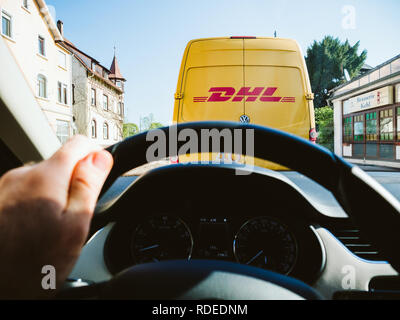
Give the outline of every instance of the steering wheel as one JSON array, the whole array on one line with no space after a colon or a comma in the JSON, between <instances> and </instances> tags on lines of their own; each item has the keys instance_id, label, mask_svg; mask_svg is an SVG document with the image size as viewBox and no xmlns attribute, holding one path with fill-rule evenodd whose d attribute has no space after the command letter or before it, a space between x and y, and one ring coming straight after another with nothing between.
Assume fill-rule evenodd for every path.
<instances>
[{"instance_id":1,"label":"steering wheel","mask_svg":"<svg viewBox=\"0 0 400 320\"><path fill-rule=\"evenodd\" d=\"M233 137L234 130L242 130L242 153L246 156L246 130L254 130L254 157L274 162L303 174L331 191L348 215L388 259L392 266L398 271L400 270L400 252L397 246L400 242L400 203L385 189L363 171L340 158L328 150L293 135L273 129L251 124L245 124L229 122L193 122L157 129L164 132L167 144L166 149L172 151L168 156L176 156L180 147L187 141L178 141L176 150L169 149L169 141L172 133L176 134L175 139L184 129L191 129L197 133L199 150L201 145L201 131L205 129L229 130ZM171 261L139 265L127 269L103 285L99 293L100 298L146 298L172 299L176 298L193 299L293 299L301 298L310 299L322 298L311 287L297 280L268 271L238 264L218 261L196 260L198 261ZM146 163L146 151L155 142L146 140L146 132L129 138L107 149L114 157L114 166L100 194L104 194L118 177L130 170ZM94 214L93 224L102 219L100 214Z\"/></svg>"}]
</instances>

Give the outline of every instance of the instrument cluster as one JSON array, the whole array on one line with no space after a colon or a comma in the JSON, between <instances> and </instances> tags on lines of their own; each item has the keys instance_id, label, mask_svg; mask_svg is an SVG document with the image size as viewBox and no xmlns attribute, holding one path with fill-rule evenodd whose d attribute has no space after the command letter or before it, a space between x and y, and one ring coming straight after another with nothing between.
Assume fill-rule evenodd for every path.
<instances>
[{"instance_id":1,"label":"instrument cluster","mask_svg":"<svg viewBox=\"0 0 400 320\"><path fill-rule=\"evenodd\" d=\"M323 250L312 228L287 219L283 220L273 216L263 216L240 218L220 217L202 217L187 219L169 214L155 214L131 223L116 223L105 246L105 259L108 267L113 274L136 264L151 263L156 263L163 260L200 259L233 261L238 263L276 272L281 274L295 276L305 281L310 280L321 271L323 262ZM303 253L307 252L308 261L301 260ZM314 251L315 255L310 255L310 250Z\"/></svg>"}]
</instances>

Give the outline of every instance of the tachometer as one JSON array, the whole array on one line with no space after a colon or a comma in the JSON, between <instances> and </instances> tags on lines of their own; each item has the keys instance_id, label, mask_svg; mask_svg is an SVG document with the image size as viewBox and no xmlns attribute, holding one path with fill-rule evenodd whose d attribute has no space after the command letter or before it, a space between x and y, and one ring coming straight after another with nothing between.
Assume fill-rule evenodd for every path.
<instances>
[{"instance_id":1,"label":"tachometer","mask_svg":"<svg viewBox=\"0 0 400 320\"><path fill-rule=\"evenodd\" d=\"M236 235L234 241L234 255L239 263L255 266L277 272L283 274L289 274L295 265L297 257L297 246L295 238L289 230L288 227L276 219L269 217L260 217L248 221L242 226Z\"/></svg>"},{"instance_id":2,"label":"tachometer","mask_svg":"<svg viewBox=\"0 0 400 320\"><path fill-rule=\"evenodd\" d=\"M193 247L193 239L190 231L186 224L181 219L168 216L160 216L150 218L137 226L132 238L131 247L132 256L136 263L157 262L162 260L185 259L190 259Z\"/></svg>"}]
</instances>

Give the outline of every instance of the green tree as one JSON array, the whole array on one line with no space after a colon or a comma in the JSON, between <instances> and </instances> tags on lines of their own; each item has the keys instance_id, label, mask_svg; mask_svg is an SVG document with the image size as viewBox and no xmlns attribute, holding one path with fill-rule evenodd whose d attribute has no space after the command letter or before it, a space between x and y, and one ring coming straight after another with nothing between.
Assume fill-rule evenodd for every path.
<instances>
[{"instance_id":1,"label":"green tree","mask_svg":"<svg viewBox=\"0 0 400 320\"><path fill-rule=\"evenodd\" d=\"M162 124L158 122L152 122L149 127L149 131L150 130L163 127L163 124Z\"/></svg>"},{"instance_id":2,"label":"green tree","mask_svg":"<svg viewBox=\"0 0 400 320\"><path fill-rule=\"evenodd\" d=\"M315 117L317 130L318 134L317 143L327 148L332 151L334 151L334 128L333 113L333 109L328 106L323 107L315 109Z\"/></svg>"},{"instance_id":3,"label":"green tree","mask_svg":"<svg viewBox=\"0 0 400 320\"><path fill-rule=\"evenodd\" d=\"M127 123L123 124L123 137L126 138L134 135L138 133L139 132L139 128L136 124L132 123Z\"/></svg>"},{"instance_id":4,"label":"green tree","mask_svg":"<svg viewBox=\"0 0 400 320\"><path fill-rule=\"evenodd\" d=\"M364 64L367 56L367 50L363 50L359 56L358 54L360 42L355 43L352 47L347 39L343 44L338 38L327 36L320 42L315 41L307 50L306 62L310 78L312 89L315 95L314 105L317 108L325 106L330 95L329 91L335 87L347 81L344 75L346 69L351 78L358 76L361 68Z\"/></svg>"}]
</instances>

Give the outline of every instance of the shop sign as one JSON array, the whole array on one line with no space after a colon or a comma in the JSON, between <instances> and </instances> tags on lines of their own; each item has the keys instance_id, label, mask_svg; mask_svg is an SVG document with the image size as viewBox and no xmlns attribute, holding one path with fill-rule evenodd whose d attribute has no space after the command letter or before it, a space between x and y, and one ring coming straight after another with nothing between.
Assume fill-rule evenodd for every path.
<instances>
[{"instance_id":1,"label":"shop sign","mask_svg":"<svg viewBox=\"0 0 400 320\"><path fill-rule=\"evenodd\" d=\"M343 114L348 114L374 108L388 105L393 104L393 86L389 86L361 95L352 98L343 102Z\"/></svg>"}]
</instances>

